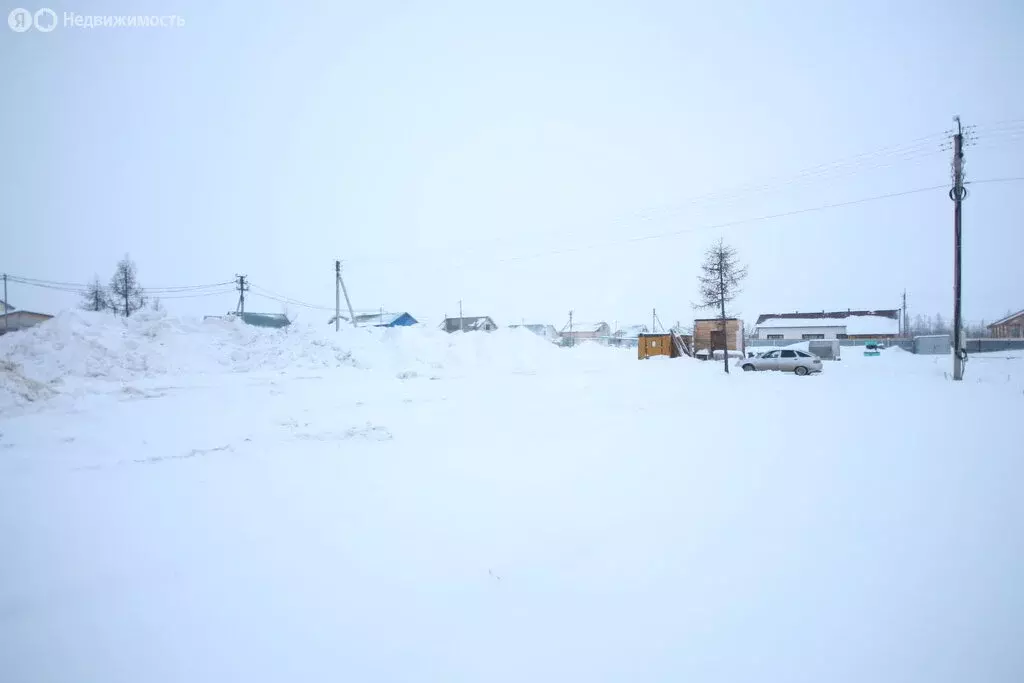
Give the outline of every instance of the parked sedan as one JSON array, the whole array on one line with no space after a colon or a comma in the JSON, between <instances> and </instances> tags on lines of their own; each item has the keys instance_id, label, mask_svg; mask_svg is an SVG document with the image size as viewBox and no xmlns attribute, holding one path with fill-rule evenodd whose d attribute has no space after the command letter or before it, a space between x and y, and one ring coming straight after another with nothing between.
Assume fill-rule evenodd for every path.
<instances>
[{"instance_id":1,"label":"parked sedan","mask_svg":"<svg viewBox=\"0 0 1024 683\"><path fill-rule=\"evenodd\" d=\"M809 353L800 350L788 349L770 351L754 358L749 358L741 360L741 366L745 371L766 370L775 370L793 372L800 376L823 371L821 359Z\"/></svg>"}]
</instances>

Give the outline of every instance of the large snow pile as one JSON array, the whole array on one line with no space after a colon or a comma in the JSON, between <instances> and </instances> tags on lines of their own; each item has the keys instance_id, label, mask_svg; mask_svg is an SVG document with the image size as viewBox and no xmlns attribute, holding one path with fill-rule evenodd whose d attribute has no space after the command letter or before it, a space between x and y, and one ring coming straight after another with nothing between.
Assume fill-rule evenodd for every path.
<instances>
[{"instance_id":1,"label":"large snow pile","mask_svg":"<svg viewBox=\"0 0 1024 683\"><path fill-rule=\"evenodd\" d=\"M260 370L277 370L289 367L355 365L348 349L317 340L295 338L290 331L268 330L249 326L239 321L210 320L204 321L173 318L159 312L143 312L126 319L106 314L75 311L63 313L34 328L0 337L0 406L13 398L15 402L33 400L46 393L38 385L61 391L73 390L89 379L121 381L172 374L188 375Z\"/></svg>"},{"instance_id":2,"label":"large snow pile","mask_svg":"<svg viewBox=\"0 0 1024 683\"><path fill-rule=\"evenodd\" d=\"M0 337L0 409L39 401L61 395L78 396L105 391L125 383L160 377L333 368L377 370L402 379L426 376L495 370L533 373L542 368L554 368L565 361L567 353L526 330L501 329L492 333L448 333L425 328L344 328L336 333L333 328L296 325L279 330L249 326L238 320L174 318L160 312L143 312L126 319L106 314L71 311L28 330ZM601 348L599 355L626 359L629 354ZM575 354L581 359L595 352L589 350Z\"/></svg>"}]
</instances>

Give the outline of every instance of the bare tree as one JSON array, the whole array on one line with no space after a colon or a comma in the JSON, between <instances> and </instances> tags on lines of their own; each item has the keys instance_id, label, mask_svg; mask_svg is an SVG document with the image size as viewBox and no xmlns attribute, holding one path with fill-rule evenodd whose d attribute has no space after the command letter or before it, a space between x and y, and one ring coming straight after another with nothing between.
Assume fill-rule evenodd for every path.
<instances>
[{"instance_id":1,"label":"bare tree","mask_svg":"<svg viewBox=\"0 0 1024 683\"><path fill-rule=\"evenodd\" d=\"M159 297L155 297L152 301L150 306L153 311L159 312L165 310L163 306Z\"/></svg>"},{"instance_id":2,"label":"bare tree","mask_svg":"<svg viewBox=\"0 0 1024 683\"><path fill-rule=\"evenodd\" d=\"M740 284L747 275L747 268L740 265L737 253L733 247L727 246L721 238L717 243L707 250L702 268L702 274L698 277L699 283L700 301L696 306L702 309L713 309L719 313L723 339L726 339L724 353L724 372L729 373L727 333L727 304L733 301L740 292Z\"/></svg>"},{"instance_id":3,"label":"bare tree","mask_svg":"<svg viewBox=\"0 0 1024 683\"><path fill-rule=\"evenodd\" d=\"M145 306L146 300L142 288L138 283L136 266L127 254L118 264L110 285L110 302L113 309L127 317Z\"/></svg>"},{"instance_id":4,"label":"bare tree","mask_svg":"<svg viewBox=\"0 0 1024 683\"><path fill-rule=\"evenodd\" d=\"M83 299L80 305L83 310L99 312L108 309L110 305L108 293L99 280L98 276L94 276L93 282L89 284L83 295Z\"/></svg>"}]
</instances>

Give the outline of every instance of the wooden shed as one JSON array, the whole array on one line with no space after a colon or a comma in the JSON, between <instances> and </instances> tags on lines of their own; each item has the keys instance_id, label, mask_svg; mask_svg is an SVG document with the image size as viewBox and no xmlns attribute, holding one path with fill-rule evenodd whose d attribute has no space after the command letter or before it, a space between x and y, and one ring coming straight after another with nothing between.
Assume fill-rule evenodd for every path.
<instances>
[{"instance_id":1,"label":"wooden shed","mask_svg":"<svg viewBox=\"0 0 1024 683\"><path fill-rule=\"evenodd\" d=\"M669 332L661 333L642 333L638 335L638 359L642 360L654 356L666 356L673 358L692 354L688 346L681 337Z\"/></svg>"},{"instance_id":2,"label":"wooden shed","mask_svg":"<svg viewBox=\"0 0 1024 683\"><path fill-rule=\"evenodd\" d=\"M698 353L705 350L713 352L723 350L744 352L745 346L742 321L735 318L726 318L724 331L721 318L694 320L693 346L694 352Z\"/></svg>"}]
</instances>

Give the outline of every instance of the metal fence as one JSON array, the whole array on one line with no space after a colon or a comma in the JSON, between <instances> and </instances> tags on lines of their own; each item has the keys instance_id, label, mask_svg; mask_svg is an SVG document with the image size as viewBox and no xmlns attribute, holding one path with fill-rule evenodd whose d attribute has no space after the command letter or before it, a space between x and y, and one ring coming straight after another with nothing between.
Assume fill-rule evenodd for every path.
<instances>
[{"instance_id":1,"label":"metal fence","mask_svg":"<svg viewBox=\"0 0 1024 683\"><path fill-rule=\"evenodd\" d=\"M815 341L813 340L797 340L793 339L781 340L771 340L750 339L746 340L746 347L782 347L807 341ZM887 347L898 346L908 351L913 351L913 339L894 339L883 341ZM834 341L838 341L840 346L845 347L851 347L864 346L868 340L857 340L842 339Z\"/></svg>"},{"instance_id":2,"label":"metal fence","mask_svg":"<svg viewBox=\"0 0 1024 683\"><path fill-rule=\"evenodd\" d=\"M999 352L1013 350L1024 350L1024 339L970 339L965 341L965 349L969 353Z\"/></svg>"},{"instance_id":3,"label":"metal fence","mask_svg":"<svg viewBox=\"0 0 1024 683\"><path fill-rule=\"evenodd\" d=\"M1013 350L1024 350L1024 339L1002 339L981 338L964 340L967 353L974 353L997 352ZM750 339L746 341L746 347L782 347L808 340L770 340ZM887 347L897 346L906 351L913 353L915 349L913 339L891 339L883 341ZM838 340L841 347L850 347L861 346L865 345L865 340Z\"/></svg>"}]
</instances>

